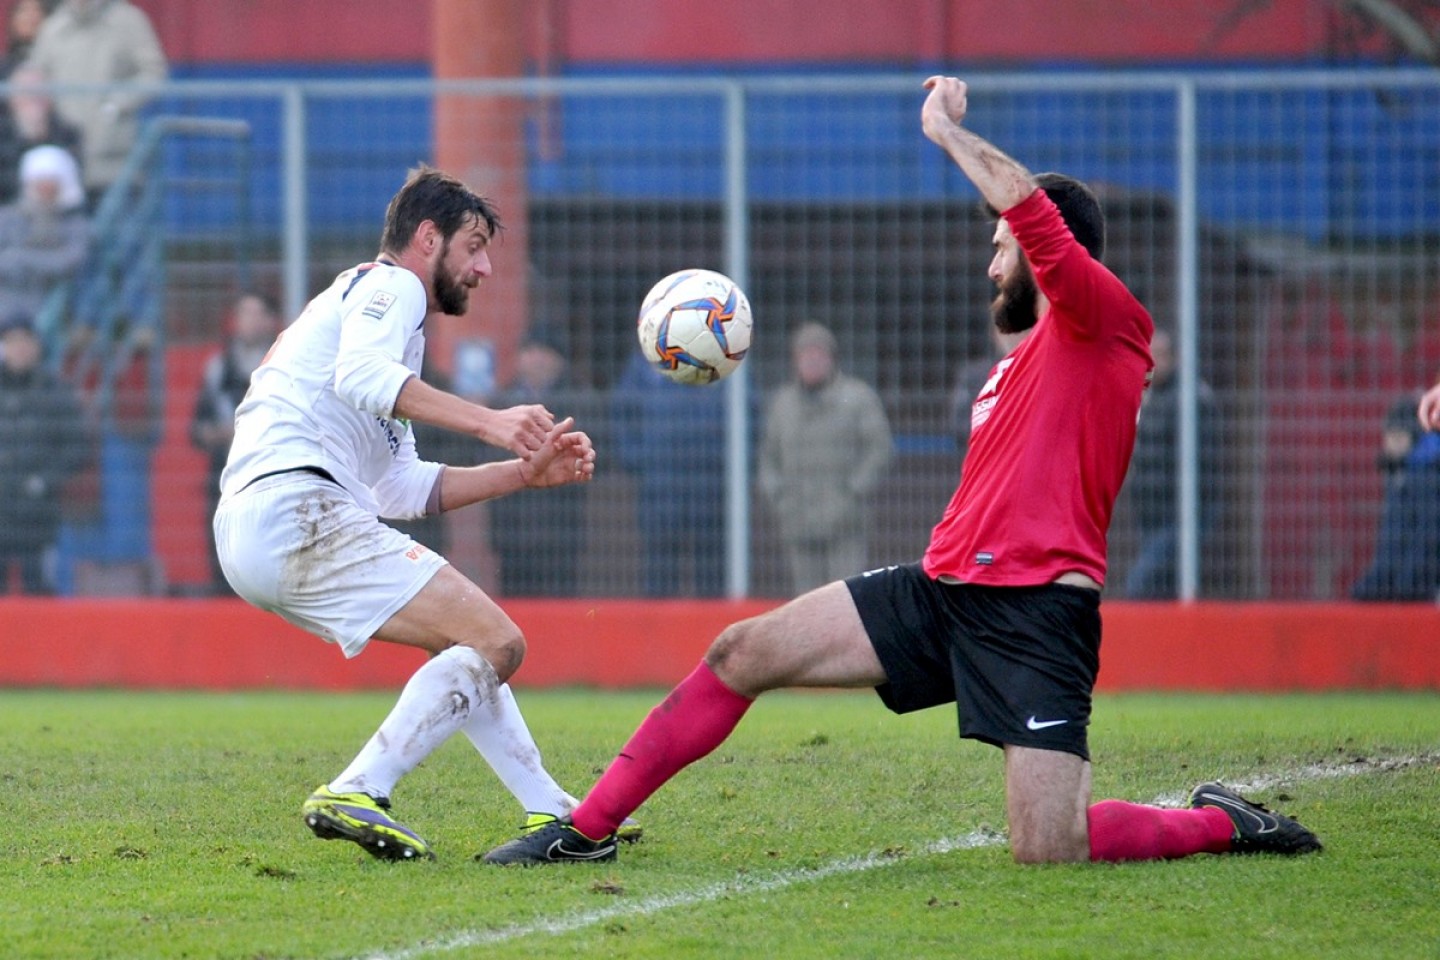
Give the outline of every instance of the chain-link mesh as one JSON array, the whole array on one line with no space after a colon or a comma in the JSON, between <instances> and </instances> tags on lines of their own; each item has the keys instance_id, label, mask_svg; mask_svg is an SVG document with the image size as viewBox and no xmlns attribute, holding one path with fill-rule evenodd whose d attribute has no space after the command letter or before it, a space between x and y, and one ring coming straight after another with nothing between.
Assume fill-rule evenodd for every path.
<instances>
[{"instance_id":1,"label":"chain-link mesh","mask_svg":"<svg viewBox=\"0 0 1440 960\"><path fill-rule=\"evenodd\" d=\"M204 357L221 339L228 307L244 288L260 288L292 311L337 271L374 255L386 201L415 162L442 162L497 201L513 228L495 250L496 284L478 292L476 321L437 338L437 372L481 400L513 399L520 343L531 340L558 353L566 369L554 387L532 389L559 413L574 411L600 447L600 474L570 506L530 493L426 528L464 569L501 594L705 595L737 590L726 549L744 548L742 591L761 597L793 592L782 520L752 481L770 402L791 376L789 338L804 322L822 322L836 334L840 368L878 391L893 437L894 457L878 490L863 498L869 565L917 559L959 475L969 400L996 357L988 316L991 227L970 184L920 132L918 78L757 78L729 81L702 78L594 79L438 86L430 82L171 85L151 114L243 118L252 128L244 195L223 188L233 150L172 146L156 174L177 184L156 227L166 235L163 423L150 460L156 552L171 590L205 587L204 463L186 433ZM1148 430L1111 530L1110 595L1176 596L1189 573L1201 598L1344 598L1368 574L1386 510L1412 463L1381 457L1388 410L1440 376L1440 82L1432 74L1369 73L988 75L972 80L970 126L1035 171L1063 170L1099 191L1109 217L1108 263L1150 308L1175 349L1179 392L1147 399L1147 413L1174 428ZM628 418L662 412L673 397L626 390L638 302L657 278L687 265L733 272L742 279L755 309L755 342L746 364L749 458L740 501L748 543L734 539L725 458L726 387L681 391L666 430ZM1182 464L1178 409L1199 414L1194 461ZM428 452L474 463L480 449L431 438ZM1194 498L1179 495L1185 470L1196 480ZM1196 567L1187 570L1182 545L1192 535ZM1432 511L1408 515L1412 526L1437 523Z\"/></svg>"}]
</instances>

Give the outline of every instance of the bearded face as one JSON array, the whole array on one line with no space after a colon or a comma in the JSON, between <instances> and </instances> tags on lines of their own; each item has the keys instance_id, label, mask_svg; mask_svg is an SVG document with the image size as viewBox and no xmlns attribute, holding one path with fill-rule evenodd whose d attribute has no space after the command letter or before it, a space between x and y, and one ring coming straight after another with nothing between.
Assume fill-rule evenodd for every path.
<instances>
[{"instance_id":1,"label":"bearded face","mask_svg":"<svg viewBox=\"0 0 1440 960\"><path fill-rule=\"evenodd\" d=\"M435 269L434 286L435 298L442 313L452 316L464 316L467 310L470 287L463 283L449 267L450 242L447 238L442 248L440 257Z\"/></svg>"},{"instance_id":2,"label":"bearded face","mask_svg":"<svg viewBox=\"0 0 1440 960\"><path fill-rule=\"evenodd\" d=\"M991 304L991 315L996 328L1002 334L1021 333L1030 329L1037 321L1036 310L1038 299L1038 289L1027 261L1022 256L1017 262L1015 268L999 284L998 292Z\"/></svg>"}]
</instances>

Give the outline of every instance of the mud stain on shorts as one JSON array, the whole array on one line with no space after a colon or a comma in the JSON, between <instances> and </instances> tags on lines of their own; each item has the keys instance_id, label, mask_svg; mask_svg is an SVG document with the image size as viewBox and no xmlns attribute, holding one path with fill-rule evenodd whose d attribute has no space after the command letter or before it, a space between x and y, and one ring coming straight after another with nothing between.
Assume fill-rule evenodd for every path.
<instances>
[{"instance_id":1,"label":"mud stain on shorts","mask_svg":"<svg viewBox=\"0 0 1440 960\"><path fill-rule=\"evenodd\" d=\"M324 485L308 490L293 516L301 534L301 543L285 559L284 580L296 594L304 594L326 583L344 567L356 573L359 566L371 563L383 547L385 528L376 520L370 523L356 523L352 512L348 521L343 507L350 501L341 490ZM364 579L351 576L346 578L359 586Z\"/></svg>"}]
</instances>

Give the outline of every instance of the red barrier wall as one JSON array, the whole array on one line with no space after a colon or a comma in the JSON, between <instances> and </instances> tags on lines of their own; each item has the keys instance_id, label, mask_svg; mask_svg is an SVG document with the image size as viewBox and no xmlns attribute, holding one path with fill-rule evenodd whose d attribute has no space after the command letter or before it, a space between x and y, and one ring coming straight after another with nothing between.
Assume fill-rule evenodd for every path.
<instances>
[{"instance_id":1,"label":"red barrier wall","mask_svg":"<svg viewBox=\"0 0 1440 960\"><path fill-rule=\"evenodd\" d=\"M237 600L52 600L11 598L0 601L0 686L113 687L180 689L312 688L337 689L397 688L423 659L423 653L378 643L348 663L332 646ZM1111 604L1104 607L1106 630L1100 681L1101 690L1226 690L1440 689L1440 608L1428 605L1268 604ZM691 670L715 634L729 622L770 609L774 602L587 600L561 601L509 600L504 607L525 632L531 646L516 686L579 684L609 687L671 686Z\"/></svg>"},{"instance_id":2,"label":"red barrier wall","mask_svg":"<svg viewBox=\"0 0 1440 960\"><path fill-rule=\"evenodd\" d=\"M1344 31L1336 25L1336 4L1322 0L1268 0L1264 3L1218 4L1211 0L1108 0L1104 3L1055 3L1050 0L1019 0L1005 5L1002 16L988 0L730 0L724 4L697 0L567 0L526 3L527 57L543 67L573 62L679 66L779 62L870 62L924 65L953 61L980 64L1088 60L1117 63L1187 60L1215 62L1322 55ZM398 5L386 0L256 0L198 3L193 0L134 0L150 16L168 56L174 63L325 62L428 62L440 21L472 0L424 0ZM1373 56L1376 30L1344 38ZM1411 14L1431 27L1437 14L1411 3Z\"/></svg>"}]
</instances>

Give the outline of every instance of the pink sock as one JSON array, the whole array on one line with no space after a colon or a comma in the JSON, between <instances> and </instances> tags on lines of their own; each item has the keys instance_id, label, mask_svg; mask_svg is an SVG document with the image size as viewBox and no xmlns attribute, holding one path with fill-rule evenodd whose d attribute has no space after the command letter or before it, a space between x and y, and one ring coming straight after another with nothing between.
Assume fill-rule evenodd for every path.
<instances>
[{"instance_id":1,"label":"pink sock","mask_svg":"<svg viewBox=\"0 0 1440 960\"><path fill-rule=\"evenodd\" d=\"M1224 853L1230 850L1234 827L1227 813L1217 808L1167 809L1113 800L1106 800L1093 804L1088 811L1091 861L1124 861L1180 858L1198 853Z\"/></svg>"},{"instance_id":2,"label":"pink sock","mask_svg":"<svg viewBox=\"0 0 1440 960\"><path fill-rule=\"evenodd\" d=\"M575 828L588 837L597 839L609 835L635 809L681 769L713 751L732 731L754 701L732 691L703 661L646 718L603 775L572 815Z\"/></svg>"}]
</instances>

